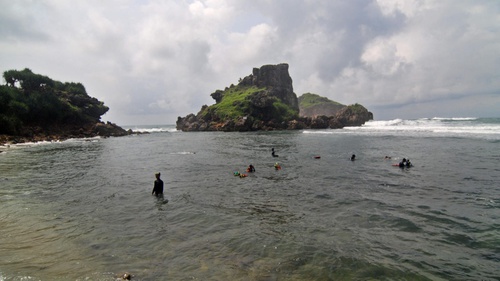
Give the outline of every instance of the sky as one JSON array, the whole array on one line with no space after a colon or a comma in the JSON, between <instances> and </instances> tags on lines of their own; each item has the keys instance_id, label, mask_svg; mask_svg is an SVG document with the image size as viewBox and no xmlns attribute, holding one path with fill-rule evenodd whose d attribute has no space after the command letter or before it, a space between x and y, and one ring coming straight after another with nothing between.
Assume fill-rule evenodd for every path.
<instances>
[{"instance_id":1,"label":"sky","mask_svg":"<svg viewBox=\"0 0 500 281\"><path fill-rule=\"evenodd\" d=\"M239 79L251 74L253 68L269 64L288 63L295 93L299 96L305 93L314 93L346 105L360 103L373 113L375 120L407 119L441 117L500 117L500 0L218 0L0 0L0 71L30 69L34 72L62 82L78 82L84 85L89 95L103 101L110 109L101 119L121 125L146 125L175 124L177 117L199 112L202 106L214 104L211 93L237 83Z\"/></svg>"}]
</instances>

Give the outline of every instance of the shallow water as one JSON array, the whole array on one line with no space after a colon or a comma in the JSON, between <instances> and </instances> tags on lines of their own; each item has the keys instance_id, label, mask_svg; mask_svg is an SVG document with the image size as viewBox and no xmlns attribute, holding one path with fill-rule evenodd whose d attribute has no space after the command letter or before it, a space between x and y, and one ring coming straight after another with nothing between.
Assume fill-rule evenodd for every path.
<instances>
[{"instance_id":1,"label":"shallow water","mask_svg":"<svg viewBox=\"0 0 500 281\"><path fill-rule=\"evenodd\" d=\"M143 135L117 138L82 140L8 148L0 156L0 280L114 280L117 274L131 272L135 280L499 280L500 242L500 169L496 164L500 159L500 137L497 133L457 132L455 128L467 125L453 123L436 130L435 119L419 124L405 124L396 129L387 124L340 130L240 133L186 133L169 130ZM156 171L161 172L165 185L165 198L150 196ZM407 170L390 166L404 157L410 158L415 166ZM256 167L256 172L243 179L232 175L234 171L243 172L250 163ZM273 146L280 156L274 159L270 153ZM278 171L272 167L277 160L283 169ZM356 161L349 161L351 154L356 154Z\"/></svg>"}]
</instances>

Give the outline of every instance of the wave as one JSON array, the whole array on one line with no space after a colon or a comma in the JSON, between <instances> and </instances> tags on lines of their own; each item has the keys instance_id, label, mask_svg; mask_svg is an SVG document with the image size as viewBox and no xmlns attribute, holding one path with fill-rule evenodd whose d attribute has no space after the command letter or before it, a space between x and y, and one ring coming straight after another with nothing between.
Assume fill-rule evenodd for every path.
<instances>
[{"instance_id":1,"label":"wave","mask_svg":"<svg viewBox=\"0 0 500 281\"><path fill-rule=\"evenodd\" d=\"M338 133L351 133L376 134L386 134L390 135L397 134L401 134L415 136L441 136L464 137L469 137L493 139L500 139L500 118L494 118L458 117L447 118L441 117L435 117L431 118L409 119L375 120L367 121L364 125L357 127L346 127L340 130L308 130L303 133L319 134Z\"/></svg>"},{"instance_id":2,"label":"wave","mask_svg":"<svg viewBox=\"0 0 500 281\"><path fill-rule=\"evenodd\" d=\"M180 132L176 129L175 125L143 125L139 126L124 126L125 129L130 129L135 132L148 133L169 133Z\"/></svg>"},{"instance_id":3,"label":"wave","mask_svg":"<svg viewBox=\"0 0 500 281\"><path fill-rule=\"evenodd\" d=\"M172 152L169 154L176 155L192 155L196 154L196 152L186 151L182 151L178 152Z\"/></svg>"},{"instance_id":4,"label":"wave","mask_svg":"<svg viewBox=\"0 0 500 281\"><path fill-rule=\"evenodd\" d=\"M472 121L480 119L476 117L449 117L451 118L443 117L433 117L432 120L450 121Z\"/></svg>"}]
</instances>

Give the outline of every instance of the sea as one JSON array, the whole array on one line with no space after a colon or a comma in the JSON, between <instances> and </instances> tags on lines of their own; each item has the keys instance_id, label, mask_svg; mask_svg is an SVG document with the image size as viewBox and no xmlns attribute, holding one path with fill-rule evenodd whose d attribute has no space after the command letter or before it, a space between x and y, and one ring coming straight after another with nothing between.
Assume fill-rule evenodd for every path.
<instances>
[{"instance_id":1,"label":"sea","mask_svg":"<svg viewBox=\"0 0 500 281\"><path fill-rule=\"evenodd\" d=\"M59 142L28 143L0 147L0 280L118 280L126 273L134 280L496 280L500 279L500 118L424 118L412 120L371 121L362 126L337 129L252 132L180 132L173 125L124 127L148 134L111 138L72 139ZM160 172L166 189L162 198L151 195L156 172ZM409 168L395 167L404 157L414 164ZM247 173L246 168L251 164L257 169L254 173ZM272 147L279 157L271 157Z\"/></svg>"}]
</instances>

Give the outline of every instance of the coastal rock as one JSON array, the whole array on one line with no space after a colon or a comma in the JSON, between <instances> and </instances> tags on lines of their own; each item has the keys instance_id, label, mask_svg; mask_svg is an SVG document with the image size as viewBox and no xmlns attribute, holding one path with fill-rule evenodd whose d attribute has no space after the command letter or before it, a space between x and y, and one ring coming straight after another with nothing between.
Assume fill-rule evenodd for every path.
<instances>
[{"instance_id":1,"label":"coastal rock","mask_svg":"<svg viewBox=\"0 0 500 281\"><path fill-rule=\"evenodd\" d=\"M309 127L312 129L322 129L329 128L329 125L330 117L322 115L320 116L319 116L312 118L311 119Z\"/></svg>"},{"instance_id":2,"label":"coastal rock","mask_svg":"<svg viewBox=\"0 0 500 281\"><path fill-rule=\"evenodd\" d=\"M348 126L362 126L365 122L373 119L373 114L361 105L357 104L347 106L318 95L310 93L306 93L299 97L300 116L310 121L306 122L310 128L317 129L327 129L325 128L336 129Z\"/></svg>"},{"instance_id":3,"label":"coastal rock","mask_svg":"<svg viewBox=\"0 0 500 281\"><path fill-rule=\"evenodd\" d=\"M328 116L322 115L314 117L303 117L305 124L307 128L316 129L340 129L345 127L354 126L360 126L370 120L373 120L373 114L364 107L358 104L357 104L347 106L339 111L333 116Z\"/></svg>"},{"instance_id":4,"label":"coastal rock","mask_svg":"<svg viewBox=\"0 0 500 281\"><path fill-rule=\"evenodd\" d=\"M296 95L293 91L293 86L292 79L289 74L289 65L285 63L275 65L265 65L260 68L254 68L251 75L244 78L239 84L243 86L255 86L259 88L269 88L267 95L279 98L279 99L292 108L298 110L298 100Z\"/></svg>"},{"instance_id":5,"label":"coastal rock","mask_svg":"<svg viewBox=\"0 0 500 281\"><path fill-rule=\"evenodd\" d=\"M298 116L299 110L297 96L293 91L292 80L288 72L288 64L280 64L276 65L265 65L260 68L254 68L251 75L244 77L236 86L232 85L224 90L217 90L210 95L217 104L210 106L204 105L196 115L190 114L184 117L178 117L176 124L178 129L184 131L247 131L281 129L287 129L287 122Z\"/></svg>"},{"instance_id":6,"label":"coastal rock","mask_svg":"<svg viewBox=\"0 0 500 281\"><path fill-rule=\"evenodd\" d=\"M232 85L224 90L217 90L210 95L216 103L210 106L204 105L196 115L191 113L184 117L177 117L176 128L183 131L234 131L283 130L341 128L345 126L358 126L369 120L373 119L373 114L358 104L347 106L334 102L314 94L304 94L303 97L314 101L311 111L307 112L307 106L301 107L298 98L293 91L292 80L288 72L289 65L284 63L276 65L265 65L260 68L254 68L251 75L241 78L237 86ZM303 108L306 112L300 112Z\"/></svg>"},{"instance_id":7,"label":"coastal rock","mask_svg":"<svg viewBox=\"0 0 500 281\"><path fill-rule=\"evenodd\" d=\"M113 123L109 122L105 123L100 122L95 124L93 128L91 130L91 134L100 136L109 137L125 136L131 134L131 131L127 131Z\"/></svg>"},{"instance_id":8,"label":"coastal rock","mask_svg":"<svg viewBox=\"0 0 500 281\"><path fill-rule=\"evenodd\" d=\"M38 142L47 141L51 142L58 141L62 141L73 138L110 137L117 137L136 134L146 134L148 133L136 132L130 130L126 130L115 124L110 122L105 123L101 122L96 122L98 123L79 126L63 126L51 127L50 129L38 127L27 127L23 128L22 135L0 135L0 145L34 142Z\"/></svg>"},{"instance_id":9,"label":"coastal rock","mask_svg":"<svg viewBox=\"0 0 500 281\"><path fill-rule=\"evenodd\" d=\"M366 122L373 119L373 114L366 109L366 108L358 104L354 104L356 105L346 107L338 111L333 119L344 126L361 126Z\"/></svg>"},{"instance_id":10,"label":"coastal rock","mask_svg":"<svg viewBox=\"0 0 500 281\"><path fill-rule=\"evenodd\" d=\"M337 102L331 100L325 97L322 97L316 94L309 93L305 93L298 98L299 103L300 115L302 117L309 117L313 118L324 115L325 116L333 116L342 109L346 107L346 105L341 104Z\"/></svg>"}]
</instances>

